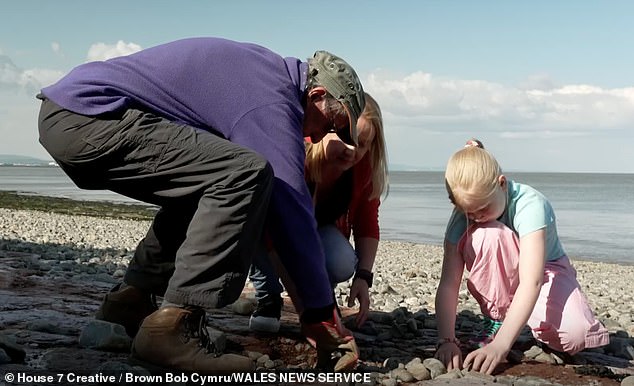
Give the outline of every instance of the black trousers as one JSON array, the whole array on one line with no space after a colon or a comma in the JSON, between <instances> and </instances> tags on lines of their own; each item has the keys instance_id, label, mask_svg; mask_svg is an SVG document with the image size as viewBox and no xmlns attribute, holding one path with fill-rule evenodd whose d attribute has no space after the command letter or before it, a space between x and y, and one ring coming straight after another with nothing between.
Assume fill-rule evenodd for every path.
<instances>
[{"instance_id":1,"label":"black trousers","mask_svg":"<svg viewBox=\"0 0 634 386\"><path fill-rule=\"evenodd\" d=\"M149 113L131 109L120 114L92 117L73 113L40 96L43 100L39 118L40 143L78 186L85 189L107 189L160 207L146 236L139 244L124 278L126 283L165 297L167 301L178 304L200 306L208 309L222 307L236 300L242 291L251 261L261 237L273 183L273 172L269 163L258 154L211 133L161 118Z\"/></svg>"}]
</instances>

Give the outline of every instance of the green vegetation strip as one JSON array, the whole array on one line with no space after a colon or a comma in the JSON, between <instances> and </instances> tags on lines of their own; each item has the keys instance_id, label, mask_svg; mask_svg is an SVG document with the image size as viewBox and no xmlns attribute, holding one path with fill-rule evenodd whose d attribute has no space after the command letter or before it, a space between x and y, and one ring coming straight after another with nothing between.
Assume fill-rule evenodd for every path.
<instances>
[{"instance_id":1,"label":"green vegetation strip","mask_svg":"<svg viewBox=\"0 0 634 386\"><path fill-rule=\"evenodd\" d=\"M64 198L49 197L45 196L23 194L12 191L0 191L0 208L23 210L33 210L52 213L121 219L136 220L151 220L156 212L156 208L148 206L133 204L92 201L81 201Z\"/></svg>"}]
</instances>

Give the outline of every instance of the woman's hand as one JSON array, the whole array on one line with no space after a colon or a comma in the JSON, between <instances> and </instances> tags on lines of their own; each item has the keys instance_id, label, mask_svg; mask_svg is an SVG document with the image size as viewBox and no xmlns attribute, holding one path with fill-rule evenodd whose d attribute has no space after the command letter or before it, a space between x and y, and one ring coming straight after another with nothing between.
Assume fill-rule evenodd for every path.
<instances>
[{"instance_id":1,"label":"woman's hand","mask_svg":"<svg viewBox=\"0 0 634 386\"><path fill-rule=\"evenodd\" d=\"M366 321L369 313L369 307L370 303L369 294L369 290L368 285L366 281L361 279L353 280L350 290L349 298L348 303L348 307L354 307L355 303L355 298L359 303L359 311L356 317L356 326L359 327Z\"/></svg>"},{"instance_id":2,"label":"woman's hand","mask_svg":"<svg viewBox=\"0 0 634 386\"><path fill-rule=\"evenodd\" d=\"M456 343L452 342L445 342L439 346L434 357L439 360L444 364L448 371L455 369L460 369L462 364L462 355L461 351L459 347Z\"/></svg>"}]
</instances>

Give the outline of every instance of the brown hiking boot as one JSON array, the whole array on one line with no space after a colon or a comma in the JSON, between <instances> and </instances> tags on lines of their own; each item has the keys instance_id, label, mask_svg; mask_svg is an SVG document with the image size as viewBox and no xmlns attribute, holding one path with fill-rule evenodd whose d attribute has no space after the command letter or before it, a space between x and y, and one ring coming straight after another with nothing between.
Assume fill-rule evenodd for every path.
<instances>
[{"instance_id":1,"label":"brown hiking boot","mask_svg":"<svg viewBox=\"0 0 634 386\"><path fill-rule=\"evenodd\" d=\"M131 337L135 336L143 319L157 310L157 308L154 296L129 285L123 285L120 283L115 286L105 296L95 316L95 318L124 326L128 335Z\"/></svg>"},{"instance_id":2,"label":"brown hiking boot","mask_svg":"<svg viewBox=\"0 0 634 386\"><path fill-rule=\"evenodd\" d=\"M186 308L172 307L164 307L145 318L133 342L132 349L132 358L150 363L157 366L209 375L236 372L247 372L256 370L253 362L250 358L234 354L220 354L210 339L206 327L206 317L204 309L191 307Z\"/></svg>"}]
</instances>

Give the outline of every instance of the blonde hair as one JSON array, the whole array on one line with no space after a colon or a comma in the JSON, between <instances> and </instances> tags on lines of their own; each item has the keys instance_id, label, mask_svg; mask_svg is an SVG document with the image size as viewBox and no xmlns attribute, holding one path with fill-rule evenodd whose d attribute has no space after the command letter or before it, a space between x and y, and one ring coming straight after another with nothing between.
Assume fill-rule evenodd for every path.
<instances>
[{"instance_id":1,"label":"blonde hair","mask_svg":"<svg viewBox=\"0 0 634 386\"><path fill-rule=\"evenodd\" d=\"M372 172L372 183L373 189L370 199L379 198L384 192L387 198L389 188L388 177L387 154L381 110L375 99L367 93L365 93L366 104L361 116L369 121L375 132L372 142L368 151ZM317 183L321 182L321 169L319 165L324 162L325 152L323 140L315 144L311 143L306 143L306 171L308 179Z\"/></svg>"},{"instance_id":2,"label":"blonde hair","mask_svg":"<svg viewBox=\"0 0 634 386\"><path fill-rule=\"evenodd\" d=\"M467 143L464 148L454 153L448 161L445 173L445 184L450 199L453 204L460 208L488 201L495 191L498 186L498 177L502 174L502 170L496 159L485 149L481 142L475 139L470 139Z\"/></svg>"}]
</instances>

